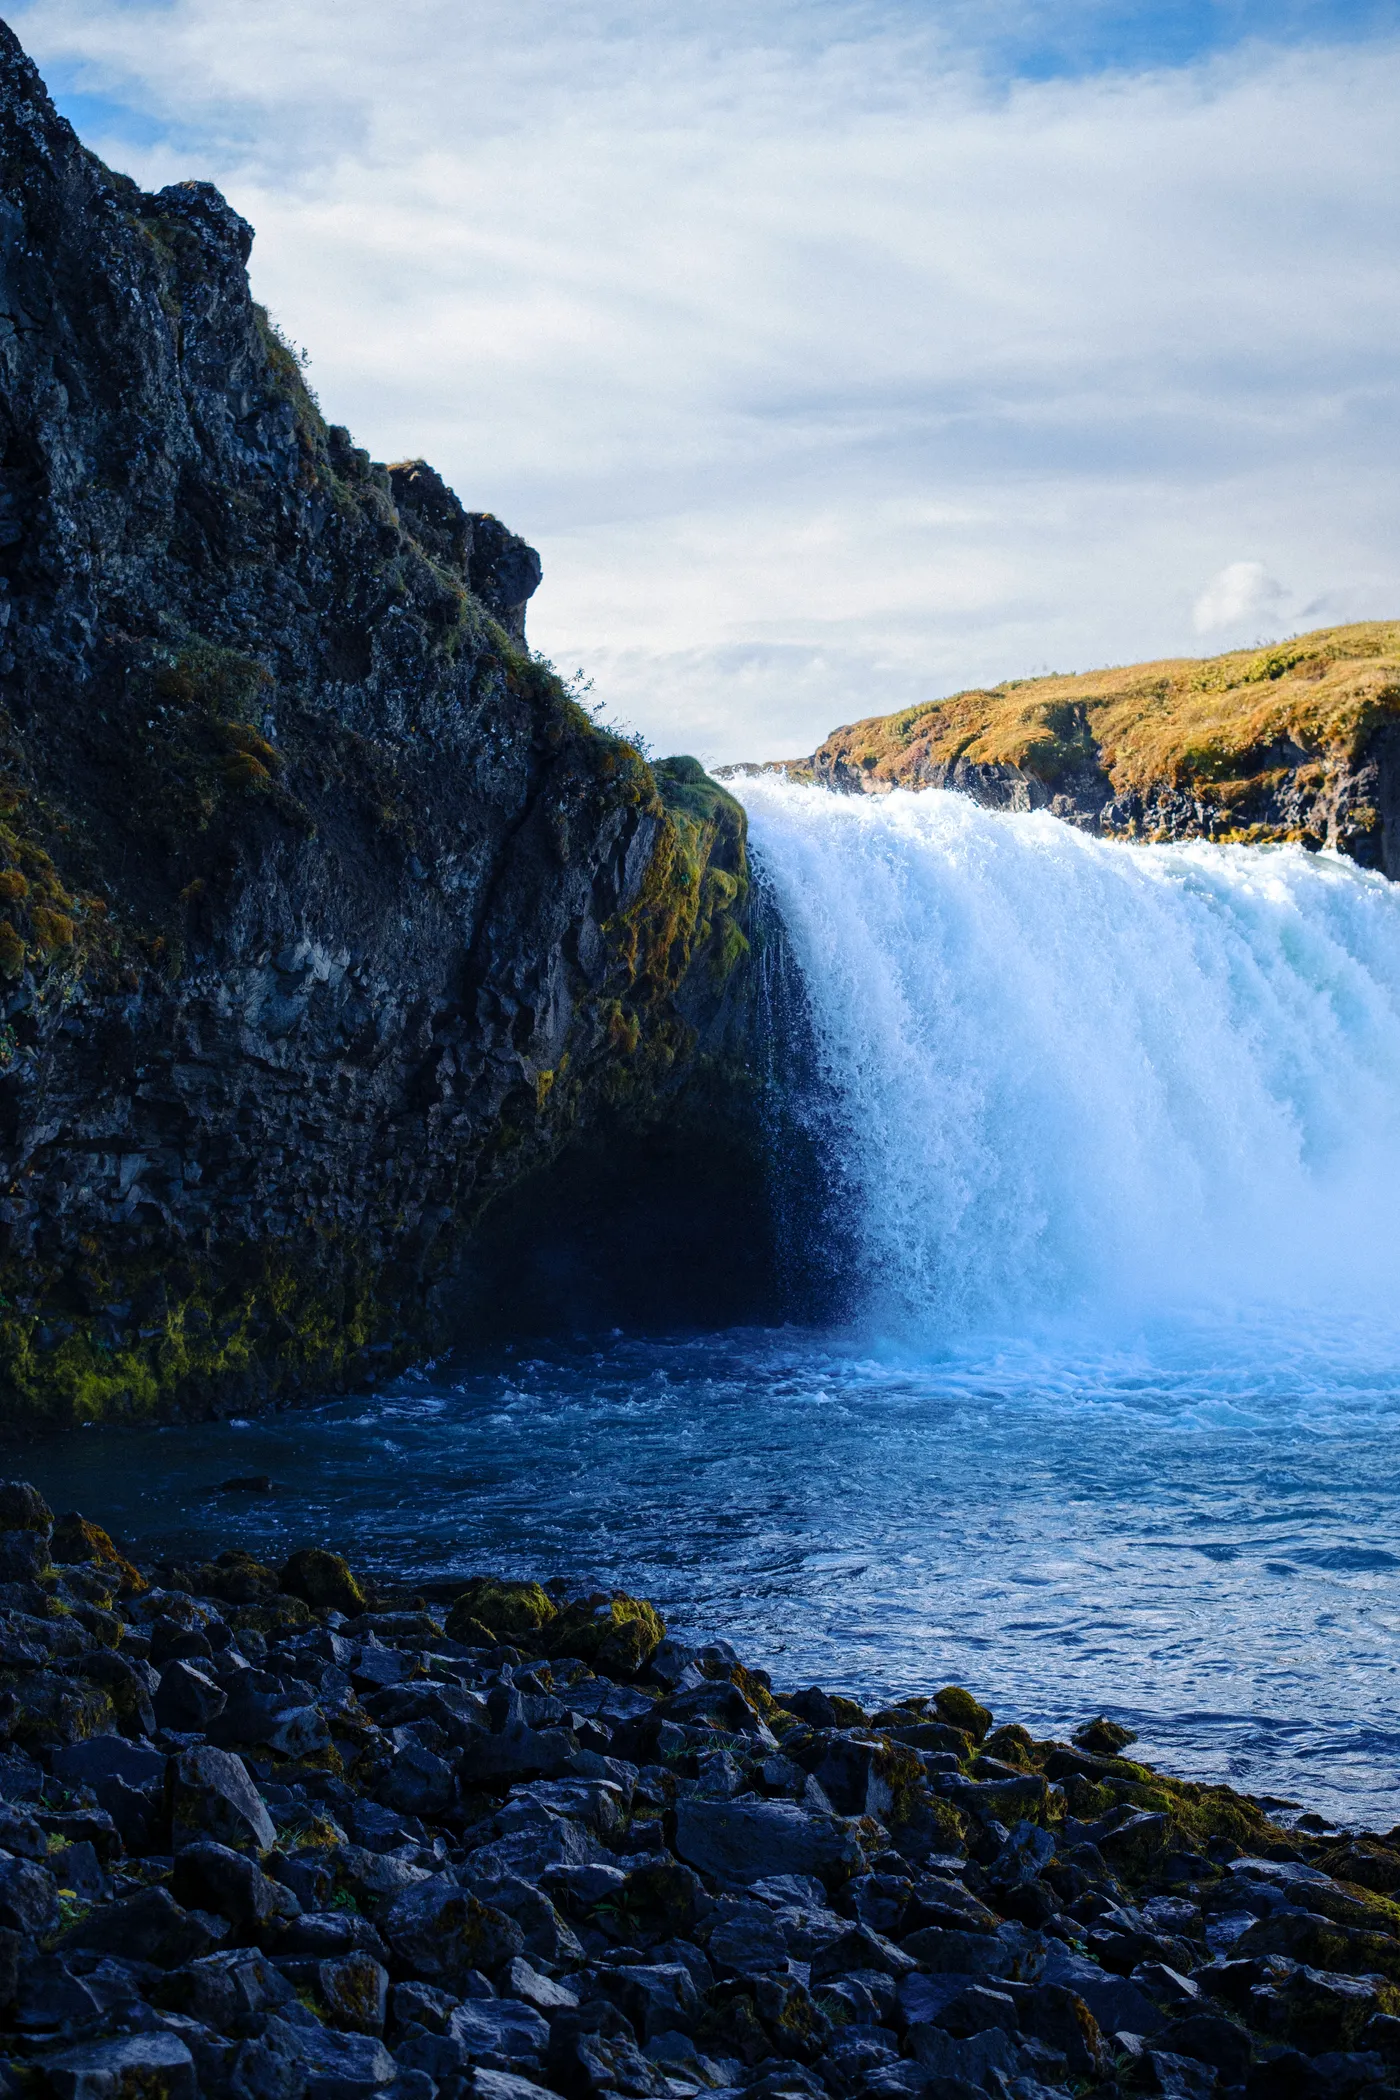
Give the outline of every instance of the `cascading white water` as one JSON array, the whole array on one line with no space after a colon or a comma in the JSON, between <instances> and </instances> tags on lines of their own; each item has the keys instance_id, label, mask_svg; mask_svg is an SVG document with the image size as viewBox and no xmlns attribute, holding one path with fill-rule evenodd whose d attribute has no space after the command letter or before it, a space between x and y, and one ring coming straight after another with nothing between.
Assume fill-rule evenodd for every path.
<instances>
[{"instance_id":1,"label":"cascading white water","mask_svg":"<svg viewBox=\"0 0 1400 2100\"><path fill-rule=\"evenodd\" d=\"M755 853L776 894L810 998L846 1176L855 1194L870 1313L892 1333L1018 1332L1065 1320L1105 1341L1132 1322L1250 1311L1276 1327L1338 1313L1392 1323L1400 1268L1400 888L1335 857L1288 848L1145 847L1093 839L1044 814L1000 815L947 792L844 797L762 776L739 781Z\"/></svg>"}]
</instances>

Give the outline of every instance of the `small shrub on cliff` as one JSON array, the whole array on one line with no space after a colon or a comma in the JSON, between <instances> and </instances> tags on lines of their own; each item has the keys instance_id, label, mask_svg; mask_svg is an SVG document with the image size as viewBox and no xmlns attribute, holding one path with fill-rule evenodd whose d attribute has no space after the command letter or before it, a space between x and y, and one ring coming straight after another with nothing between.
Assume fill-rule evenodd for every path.
<instances>
[{"instance_id":1,"label":"small shrub on cliff","mask_svg":"<svg viewBox=\"0 0 1400 2100\"><path fill-rule=\"evenodd\" d=\"M10 920L0 920L0 975L10 979L18 978L23 972L26 958L25 945Z\"/></svg>"},{"instance_id":2,"label":"small shrub on cliff","mask_svg":"<svg viewBox=\"0 0 1400 2100\"><path fill-rule=\"evenodd\" d=\"M31 922L36 944L46 952L73 947L75 936L74 921L67 914L45 906L37 906L32 913Z\"/></svg>"},{"instance_id":3,"label":"small shrub on cliff","mask_svg":"<svg viewBox=\"0 0 1400 2100\"><path fill-rule=\"evenodd\" d=\"M6 869L0 872L0 898L8 902L21 902L29 895L29 884L27 879L18 869Z\"/></svg>"}]
</instances>

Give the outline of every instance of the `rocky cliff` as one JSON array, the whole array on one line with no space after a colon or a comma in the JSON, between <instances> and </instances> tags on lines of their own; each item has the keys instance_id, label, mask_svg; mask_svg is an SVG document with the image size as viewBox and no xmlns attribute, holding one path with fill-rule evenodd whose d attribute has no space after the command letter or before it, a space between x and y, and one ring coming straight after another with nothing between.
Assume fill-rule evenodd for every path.
<instances>
[{"instance_id":1,"label":"rocky cliff","mask_svg":"<svg viewBox=\"0 0 1400 2100\"><path fill-rule=\"evenodd\" d=\"M1153 840L1203 837L1222 842L1299 842L1311 848L1331 847L1400 879L1400 623L1324 629L1281 644L1206 660L1173 660L1093 673L1015 681L839 728L808 758L783 764L786 773L848 792L951 787L997 809L1042 809L1096 832Z\"/></svg>"},{"instance_id":2,"label":"rocky cliff","mask_svg":"<svg viewBox=\"0 0 1400 2100\"><path fill-rule=\"evenodd\" d=\"M231 1404L358 1379L504 1307L527 1322L587 1315L589 1290L644 1304L635 1250L665 1233L666 1314L719 1303L750 1311L769 1273L746 1038L751 920L742 811L691 759L649 767L629 744L601 731L524 643L524 608L541 577L536 554L490 516L469 512L424 462L380 466L318 412L293 354L249 295L250 228L208 184L145 193L83 149L9 31L0 25L0 1233L0 1419L13 1425Z\"/></svg>"}]
</instances>

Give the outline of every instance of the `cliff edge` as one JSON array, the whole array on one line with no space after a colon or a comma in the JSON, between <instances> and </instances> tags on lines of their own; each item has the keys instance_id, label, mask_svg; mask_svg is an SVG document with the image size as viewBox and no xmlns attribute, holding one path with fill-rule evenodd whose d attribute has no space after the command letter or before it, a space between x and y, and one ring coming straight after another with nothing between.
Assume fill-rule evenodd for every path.
<instances>
[{"instance_id":1,"label":"cliff edge","mask_svg":"<svg viewBox=\"0 0 1400 2100\"><path fill-rule=\"evenodd\" d=\"M692 759L649 766L629 744L600 730L523 640L539 557L491 516L469 512L423 461L381 466L321 416L293 354L248 292L249 228L210 185L183 182L150 196L85 151L8 29L0 25L0 1425L230 1407L362 1379L503 1308L538 1325L599 1279L624 1297L661 1188L672 1189L669 1315L686 1312L685 1292L748 1311L767 1274L745 1021L751 924L742 810ZM705 1205L723 1206L728 1232L717 1241Z\"/></svg>"},{"instance_id":2,"label":"cliff edge","mask_svg":"<svg viewBox=\"0 0 1400 2100\"><path fill-rule=\"evenodd\" d=\"M839 728L808 758L778 764L786 774L847 792L948 787L998 809L1044 809L1095 832L1156 841L1200 837L1227 843L1300 843L1311 848L1330 847L1400 880L1400 622L1359 624L1309 633L1281 643L1204 660L1176 659L1102 671L1007 682Z\"/></svg>"}]
</instances>

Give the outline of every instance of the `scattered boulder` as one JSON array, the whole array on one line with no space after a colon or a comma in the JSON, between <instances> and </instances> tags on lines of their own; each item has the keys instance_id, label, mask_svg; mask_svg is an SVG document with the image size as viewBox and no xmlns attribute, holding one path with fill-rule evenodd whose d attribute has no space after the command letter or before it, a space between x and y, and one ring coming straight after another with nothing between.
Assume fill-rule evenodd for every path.
<instances>
[{"instance_id":1,"label":"scattered boulder","mask_svg":"<svg viewBox=\"0 0 1400 2100\"><path fill-rule=\"evenodd\" d=\"M302 1600L314 1610L337 1610L349 1619L366 1611L367 1601L362 1588L344 1558L324 1549L309 1546L293 1553L282 1569L278 1581L282 1591Z\"/></svg>"}]
</instances>

